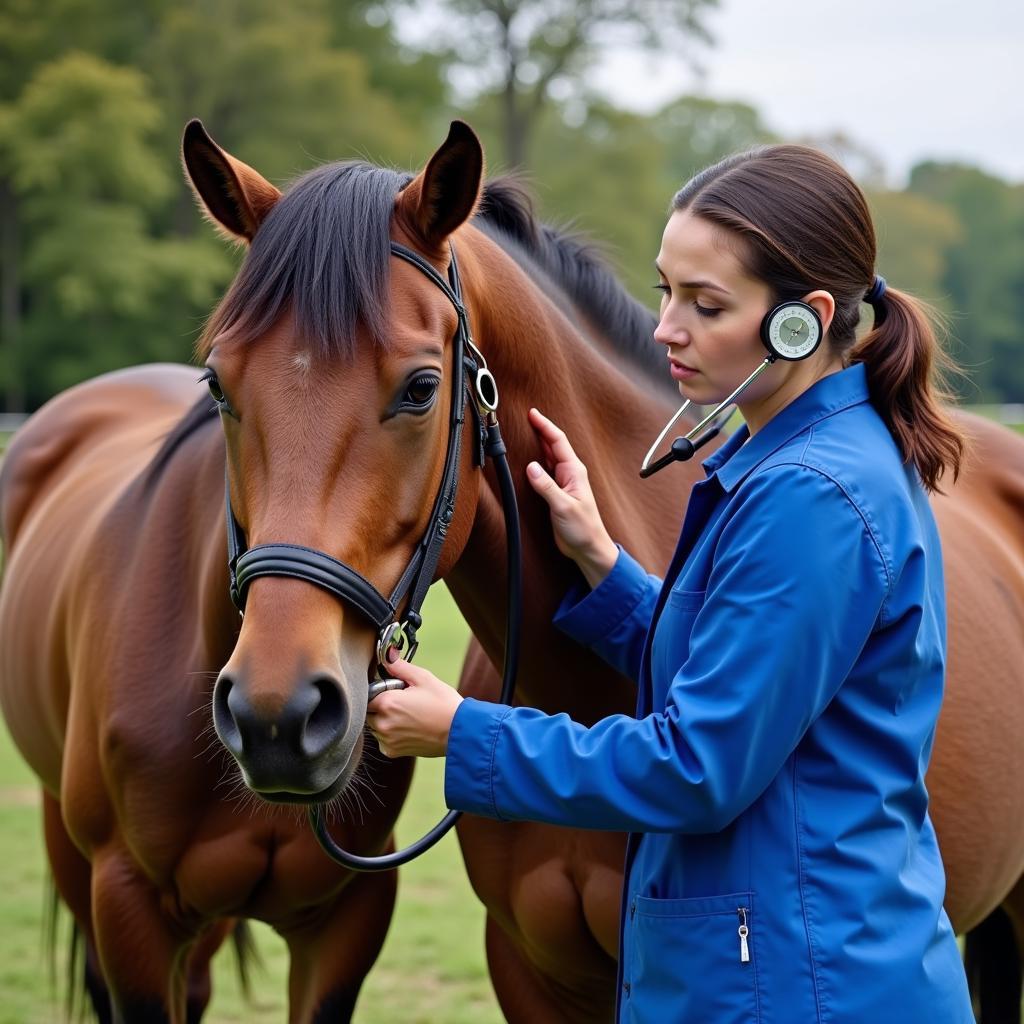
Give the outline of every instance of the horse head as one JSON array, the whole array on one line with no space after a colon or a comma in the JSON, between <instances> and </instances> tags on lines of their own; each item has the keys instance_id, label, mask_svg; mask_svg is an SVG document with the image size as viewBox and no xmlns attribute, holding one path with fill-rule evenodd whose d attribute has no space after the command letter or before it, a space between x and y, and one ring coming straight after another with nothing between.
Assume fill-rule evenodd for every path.
<instances>
[{"instance_id":1,"label":"horse head","mask_svg":"<svg viewBox=\"0 0 1024 1024\"><path fill-rule=\"evenodd\" d=\"M446 140L416 177L360 163L335 163L310 171L283 194L260 174L221 149L195 120L186 127L183 144L184 167L204 212L221 232L248 247L241 269L204 330L198 350L212 398L219 408L225 441L229 521L250 552L309 551L345 566L387 596L403 578L429 526L446 463L452 421L453 342L460 324L455 302L424 270L394 257L393 242L417 253L443 278L449 268L451 236L471 217L480 195L484 155L469 126L455 121ZM244 594L244 618L235 648L214 685L213 718L218 737L240 766L247 786L268 801L313 803L331 799L345 789L363 756L368 685L377 661L378 630L359 607L305 578L294 578L284 573L254 574ZM481 475L473 472L472 443L465 443L457 462L461 485L435 575L443 575L459 556L471 528Z\"/></svg>"}]
</instances>

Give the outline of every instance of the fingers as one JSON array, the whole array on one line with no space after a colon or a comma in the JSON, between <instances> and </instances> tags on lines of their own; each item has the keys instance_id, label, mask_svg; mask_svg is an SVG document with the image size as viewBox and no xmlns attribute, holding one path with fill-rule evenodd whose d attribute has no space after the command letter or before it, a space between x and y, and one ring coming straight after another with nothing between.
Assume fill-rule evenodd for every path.
<instances>
[{"instance_id":1,"label":"fingers","mask_svg":"<svg viewBox=\"0 0 1024 1024\"><path fill-rule=\"evenodd\" d=\"M553 511L565 508L572 500L552 477L535 461L529 463L526 468L528 480L537 494L541 496Z\"/></svg>"},{"instance_id":2,"label":"fingers","mask_svg":"<svg viewBox=\"0 0 1024 1024\"><path fill-rule=\"evenodd\" d=\"M531 424L542 440L555 461L564 462L576 460L575 453L563 431L535 408L530 408L529 417Z\"/></svg>"},{"instance_id":3,"label":"fingers","mask_svg":"<svg viewBox=\"0 0 1024 1024\"><path fill-rule=\"evenodd\" d=\"M412 684L419 681L425 670L417 667L411 663L400 658L393 660L389 660L387 668L390 675L407 683Z\"/></svg>"}]
</instances>

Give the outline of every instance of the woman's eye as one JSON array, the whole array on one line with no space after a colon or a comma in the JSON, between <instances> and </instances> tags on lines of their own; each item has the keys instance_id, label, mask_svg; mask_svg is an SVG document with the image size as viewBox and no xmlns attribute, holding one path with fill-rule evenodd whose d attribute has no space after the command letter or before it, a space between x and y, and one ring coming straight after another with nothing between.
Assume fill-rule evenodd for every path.
<instances>
[{"instance_id":1,"label":"woman's eye","mask_svg":"<svg viewBox=\"0 0 1024 1024\"><path fill-rule=\"evenodd\" d=\"M659 282L654 285L653 287L664 295L668 295L670 292L669 286L667 284Z\"/></svg>"},{"instance_id":2,"label":"woman's eye","mask_svg":"<svg viewBox=\"0 0 1024 1024\"><path fill-rule=\"evenodd\" d=\"M411 381L406 390L405 397L405 404L420 409L425 409L432 403L437 391L440 382L438 378L433 376L420 376Z\"/></svg>"},{"instance_id":3,"label":"woman's eye","mask_svg":"<svg viewBox=\"0 0 1024 1024\"><path fill-rule=\"evenodd\" d=\"M706 317L715 317L721 312L720 308L701 306L698 302L694 301L693 305L699 316Z\"/></svg>"}]
</instances>

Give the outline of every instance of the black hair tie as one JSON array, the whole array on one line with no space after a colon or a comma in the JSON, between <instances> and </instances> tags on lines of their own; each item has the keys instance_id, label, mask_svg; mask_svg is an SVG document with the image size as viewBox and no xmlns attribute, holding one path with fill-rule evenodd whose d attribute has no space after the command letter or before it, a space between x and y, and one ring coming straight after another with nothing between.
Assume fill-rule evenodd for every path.
<instances>
[{"instance_id":1,"label":"black hair tie","mask_svg":"<svg viewBox=\"0 0 1024 1024\"><path fill-rule=\"evenodd\" d=\"M876 274L874 277L872 285L864 297L864 301L873 306L879 304L886 291L887 287L886 282L884 278Z\"/></svg>"},{"instance_id":2,"label":"black hair tie","mask_svg":"<svg viewBox=\"0 0 1024 1024\"><path fill-rule=\"evenodd\" d=\"M873 279L873 283L864 297L864 301L872 306L874 313L874 319L873 328L878 328L886 318L886 305L882 302L887 286L884 278L876 274Z\"/></svg>"}]
</instances>

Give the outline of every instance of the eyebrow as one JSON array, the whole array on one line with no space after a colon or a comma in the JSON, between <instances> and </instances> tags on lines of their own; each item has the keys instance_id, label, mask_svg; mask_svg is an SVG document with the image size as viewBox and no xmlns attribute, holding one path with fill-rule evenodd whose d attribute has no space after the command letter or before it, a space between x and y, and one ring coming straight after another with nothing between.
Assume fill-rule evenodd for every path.
<instances>
[{"instance_id":1,"label":"eyebrow","mask_svg":"<svg viewBox=\"0 0 1024 1024\"><path fill-rule=\"evenodd\" d=\"M726 295L730 294L727 289L706 280L690 281L678 282L679 287L696 290L705 289L719 292ZM660 274L664 277L666 277L656 260L654 264Z\"/></svg>"}]
</instances>

